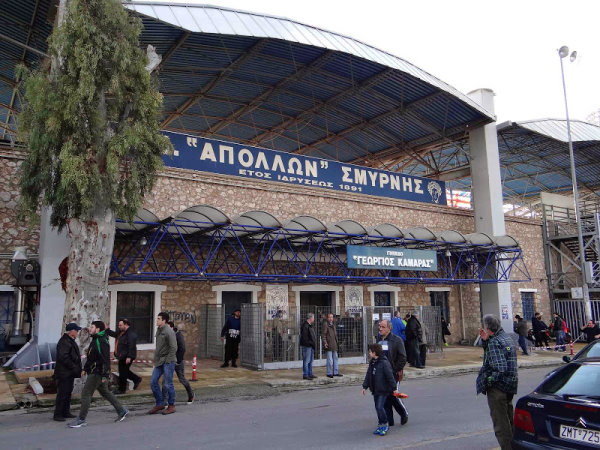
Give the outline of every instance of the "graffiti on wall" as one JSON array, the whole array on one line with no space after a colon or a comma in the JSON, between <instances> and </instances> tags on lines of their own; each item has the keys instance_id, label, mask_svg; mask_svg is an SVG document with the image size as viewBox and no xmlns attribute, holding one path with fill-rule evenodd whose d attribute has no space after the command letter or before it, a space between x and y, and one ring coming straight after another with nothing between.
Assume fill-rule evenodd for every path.
<instances>
[{"instance_id":1,"label":"graffiti on wall","mask_svg":"<svg viewBox=\"0 0 600 450\"><path fill-rule=\"evenodd\" d=\"M197 317L195 312L188 312L180 311L168 310L164 312L168 312L170 319L174 322L187 322L192 324L196 324Z\"/></svg>"}]
</instances>

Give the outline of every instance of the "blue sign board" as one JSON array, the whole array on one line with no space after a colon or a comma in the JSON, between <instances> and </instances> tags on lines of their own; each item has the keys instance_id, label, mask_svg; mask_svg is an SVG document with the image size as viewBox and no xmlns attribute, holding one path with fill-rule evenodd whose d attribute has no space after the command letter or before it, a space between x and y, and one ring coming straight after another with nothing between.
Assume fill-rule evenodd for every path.
<instances>
[{"instance_id":1,"label":"blue sign board","mask_svg":"<svg viewBox=\"0 0 600 450\"><path fill-rule=\"evenodd\" d=\"M347 245L347 267L354 269L406 270L417 271L437 271L437 255L436 251L426 250L417 250L398 247L380 247Z\"/></svg>"},{"instance_id":2,"label":"blue sign board","mask_svg":"<svg viewBox=\"0 0 600 450\"><path fill-rule=\"evenodd\" d=\"M255 147L178 133L163 131L173 144L175 151L172 156L164 155L163 160L166 166L284 183L288 184L323 188L434 204L446 205L446 192L444 182L395 172L379 170L345 163Z\"/></svg>"}]
</instances>

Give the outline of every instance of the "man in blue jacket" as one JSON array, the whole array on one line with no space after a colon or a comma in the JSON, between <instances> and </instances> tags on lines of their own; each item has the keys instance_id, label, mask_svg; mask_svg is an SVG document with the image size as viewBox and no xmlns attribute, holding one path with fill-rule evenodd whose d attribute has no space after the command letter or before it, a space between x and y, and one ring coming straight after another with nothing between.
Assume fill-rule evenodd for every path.
<instances>
[{"instance_id":1,"label":"man in blue jacket","mask_svg":"<svg viewBox=\"0 0 600 450\"><path fill-rule=\"evenodd\" d=\"M401 317L401 313L398 311L396 311L395 316L391 321L392 325L392 333L402 338L404 342L406 342L406 338L405 333L406 326L404 322Z\"/></svg>"}]
</instances>

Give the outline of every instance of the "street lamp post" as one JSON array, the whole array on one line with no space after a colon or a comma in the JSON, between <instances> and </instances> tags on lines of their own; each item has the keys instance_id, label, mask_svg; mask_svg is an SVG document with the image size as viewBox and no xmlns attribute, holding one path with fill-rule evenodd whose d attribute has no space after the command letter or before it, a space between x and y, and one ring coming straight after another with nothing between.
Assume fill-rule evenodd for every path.
<instances>
[{"instance_id":1,"label":"street lamp post","mask_svg":"<svg viewBox=\"0 0 600 450\"><path fill-rule=\"evenodd\" d=\"M569 50L567 46L562 46L558 51L560 61L563 89L566 115L571 176L574 200L578 239L580 266L582 278L583 295L583 299L585 310L587 320L591 319L591 306L589 294L589 290L585 270L585 253L579 205L579 198L574 155L573 146L568 108L564 70L563 63L563 59L569 55ZM570 62L575 61L578 52L574 51L570 54Z\"/></svg>"}]
</instances>

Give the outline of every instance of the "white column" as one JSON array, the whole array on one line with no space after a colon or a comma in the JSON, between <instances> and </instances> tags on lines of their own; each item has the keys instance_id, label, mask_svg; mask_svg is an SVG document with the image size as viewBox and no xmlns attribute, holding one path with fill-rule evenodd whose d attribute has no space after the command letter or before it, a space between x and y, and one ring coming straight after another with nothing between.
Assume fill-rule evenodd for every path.
<instances>
[{"instance_id":1,"label":"white column","mask_svg":"<svg viewBox=\"0 0 600 450\"><path fill-rule=\"evenodd\" d=\"M501 236L506 234L503 207L503 200L496 123L495 121L487 125L471 130L469 140L471 161L472 197L475 225L475 231L485 233L491 236ZM505 331L512 332L512 306L509 283L481 284L482 314L495 314L501 321ZM489 89L479 89L467 94L489 112L494 114L494 92Z\"/></svg>"},{"instance_id":2,"label":"white column","mask_svg":"<svg viewBox=\"0 0 600 450\"><path fill-rule=\"evenodd\" d=\"M42 208L40 227L39 260L41 268L41 283L40 302L36 310L35 333L38 338L38 343L57 342L63 333L62 324L65 300L65 293L62 289L58 267L63 259L69 255L70 243L66 232L59 233L50 226L50 209ZM89 324L78 324L82 326L89 326Z\"/></svg>"}]
</instances>

